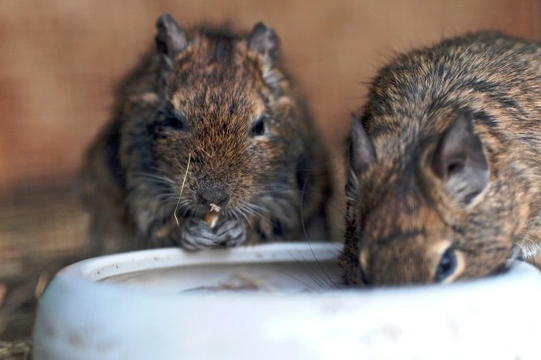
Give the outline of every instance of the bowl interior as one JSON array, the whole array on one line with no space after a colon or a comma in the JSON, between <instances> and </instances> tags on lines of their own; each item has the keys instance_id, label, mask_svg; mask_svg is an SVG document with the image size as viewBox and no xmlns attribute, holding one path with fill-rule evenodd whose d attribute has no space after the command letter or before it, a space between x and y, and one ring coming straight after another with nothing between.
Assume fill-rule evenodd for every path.
<instances>
[{"instance_id":1,"label":"bowl interior","mask_svg":"<svg viewBox=\"0 0 541 360\"><path fill-rule=\"evenodd\" d=\"M163 294L171 294L193 292L247 291L296 293L333 289L337 281L338 270L336 262L330 261L322 261L316 264L300 261L298 262L285 262L219 265L203 265L180 266L133 272L111 276L103 279L102 282L120 284L141 290Z\"/></svg>"},{"instance_id":2,"label":"bowl interior","mask_svg":"<svg viewBox=\"0 0 541 360\"><path fill-rule=\"evenodd\" d=\"M229 250L218 250L190 253L175 249L164 249L131 253L97 258L79 265L85 278L96 283L113 284L127 288L152 293L169 295L191 293L236 292L265 292L294 293L329 290L336 288L341 276L336 257L340 249L336 244L320 243L318 244L271 244L262 246L241 248Z\"/></svg>"}]
</instances>

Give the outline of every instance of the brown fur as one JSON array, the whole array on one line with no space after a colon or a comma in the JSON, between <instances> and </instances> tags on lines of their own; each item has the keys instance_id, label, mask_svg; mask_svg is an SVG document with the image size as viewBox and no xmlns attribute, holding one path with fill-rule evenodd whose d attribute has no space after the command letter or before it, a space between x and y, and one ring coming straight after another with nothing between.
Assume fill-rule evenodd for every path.
<instances>
[{"instance_id":1,"label":"brown fur","mask_svg":"<svg viewBox=\"0 0 541 360\"><path fill-rule=\"evenodd\" d=\"M481 277L500 271L509 257L532 258L541 246L541 49L538 43L513 38L497 33L484 32L448 39L432 47L417 50L397 56L390 64L381 69L371 85L366 105L358 114L360 123L358 143L353 143L350 150L362 155L355 166L350 152L350 170L348 175L345 247L341 259L346 284L359 284L389 285L433 282L443 250L450 246L457 259L456 269L445 281ZM442 168L439 163L445 138L463 113L471 114L473 129L470 146L473 155L486 158L489 171L487 183L479 192L468 192L468 188L478 186L458 177L453 177L454 168ZM480 139L482 151L475 151L475 139ZM473 180L483 183L482 171ZM459 142L453 151L461 151ZM369 140L365 142L363 131Z\"/></svg>"},{"instance_id":2,"label":"brown fur","mask_svg":"<svg viewBox=\"0 0 541 360\"><path fill-rule=\"evenodd\" d=\"M113 118L88 150L83 170L83 194L93 219L91 233L95 242L103 243L102 251L109 252L145 246L177 245L184 222L189 218L203 218L210 208L198 198L208 189L230 195L229 202L221 209L220 216L239 220L247 234L245 243L278 240L301 240L310 229L320 225L319 238L325 238L327 229L325 203L330 195L330 183L324 147L301 97L290 77L286 74L274 48L265 43L260 44L266 52L248 47L250 33L236 33L224 28L201 27L185 32L186 48L171 56L161 55L153 46L117 89ZM184 129L167 125L162 113L168 107L184 116ZM250 132L260 114L266 116L264 136L251 136ZM260 27L272 35L271 40L278 41L271 29ZM178 199L185 175L187 180ZM174 217L177 208L178 226Z\"/></svg>"}]
</instances>

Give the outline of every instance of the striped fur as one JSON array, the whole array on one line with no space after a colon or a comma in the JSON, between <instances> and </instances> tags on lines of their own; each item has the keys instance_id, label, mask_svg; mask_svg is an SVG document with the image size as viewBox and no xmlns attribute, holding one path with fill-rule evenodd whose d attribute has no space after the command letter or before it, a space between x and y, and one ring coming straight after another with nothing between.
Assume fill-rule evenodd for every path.
<instances>
[{"instance_id":1,"label":"striped fur","mask_svg":"<svg viewBox=\"0 0 541 360\"><path fill-rule=\"evenodd\" d=\"M371 84L366 104L356 115L360 131L365 133L370 141L359 140L351 145L348 179L345 247L341 259L346 284L362 284L389 285L433 282L443 250L449 247L456 253L458 265L447 281L485 276L502 270L514 244L521 258L533 257L541 247L541 47L538 43L514 38L495 32L481 32L448 39L434 46L399 55L379 72ZM481 147L471 153L482 158L466 172L455 176L452 168L445 168L449 176L438 176L437 164L442 142L462 113L471 118L472 129L470 147L475 150L475 141L480 141ZM375 154L375 161L365 161L363 155L371 146ZM458 140L450 151L461 151L462 143ZM487 179L482 171L483 158L488 166Z\"/></svg>"},{"instance_id":2,"label":"striped fur","mask_svg":"<svg viewBox=\"0 0 541 360\"><path fill-rule=\"evenodd\" d=\"M182 235L190 218L195 242L199 231L208 233L212 229L197 227L210 208L200 198L208 195L211 199L226 195L230 198L219 214L220 218L232 223L224 228L239 238L227 243L202 243L199 247L231 246L277 240L301 240L318 221L326 229L326 202L331 193L326 153L304 102L291 78L285 71L279 56L279 42L273 30L260 23L251 32L239 33L226 28L200 27L185 32L168 16L162 16L158 22L157 47L153 46L118 87L112 118L88 150L83 169L83 197L92 216L91 234L94 242L102 244L99 251L110 252L149 246L182 246ZM252 134L254 127L263 118L264 124L257 135Z\"/></svg>"}]
</instances>

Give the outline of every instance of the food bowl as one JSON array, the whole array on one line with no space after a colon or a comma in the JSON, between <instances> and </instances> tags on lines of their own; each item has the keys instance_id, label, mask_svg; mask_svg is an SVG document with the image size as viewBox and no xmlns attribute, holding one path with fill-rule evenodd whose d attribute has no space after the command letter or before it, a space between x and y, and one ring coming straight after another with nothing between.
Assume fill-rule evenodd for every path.
<instances>
[{"instance_id":1,"label":"food bowl","mask_svg":"<svg viewBox=\"0 0 541 360\"><path fill-rule=\"evenodd\" d=\"M191 359L496 359L541 359L541 274L534 266L521 262L512 262L508 272L494 277L455 284L362 290L338 290L339 270L336 262L339 246L327 243L289 243L190 253L177 249L148 250L94 258L66 267L55 276L40 300L34 331L34 360Z\"/></svg>"}]
</instances>

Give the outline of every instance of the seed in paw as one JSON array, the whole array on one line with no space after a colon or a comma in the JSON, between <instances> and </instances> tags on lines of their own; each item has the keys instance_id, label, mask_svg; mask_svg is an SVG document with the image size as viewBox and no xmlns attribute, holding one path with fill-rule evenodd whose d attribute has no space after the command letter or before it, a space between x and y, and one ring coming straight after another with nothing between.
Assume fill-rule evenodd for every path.
<instances>
[{"instance_id":1,"label":"seed in paw","mask_svg":"<svg viewBox=\"0 0 541 360\"><path fill-rule=\"evenodd\" d=\"M218 213L221 209L220 207L212 203L210 205L211 210L205 215L204 220L209 226L210 228L214 228L216 226L218 219Z\"/></svg>"}]
</instances>

